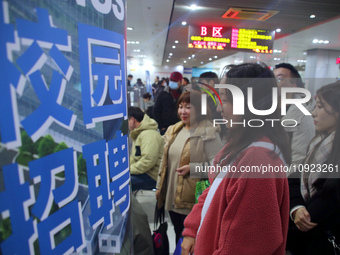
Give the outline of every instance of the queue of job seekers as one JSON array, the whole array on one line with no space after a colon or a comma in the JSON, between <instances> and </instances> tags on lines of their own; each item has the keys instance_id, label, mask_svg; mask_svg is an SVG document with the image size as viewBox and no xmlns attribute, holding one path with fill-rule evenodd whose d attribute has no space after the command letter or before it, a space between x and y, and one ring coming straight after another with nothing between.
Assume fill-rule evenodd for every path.
<instances>
[{"instance_id":1,"label":"queue of job seekers","mask_svg":"<svg viewBox=\"0 0 340 255\"><path fill-rule=\"evenodd\" d=\"M159 82L162 89L154 105L155 125L162 136L162 143L157 142L157 146L163 146L153 153L154 165L157 169L156 180L153 174L149 174L155 189L158 209L164 207L169 213L176 237L174 243L181 242L182 254L288 254L335 254L340 244L340 184L339 180L340 142L340 81L326 85L317 90L315 96L308 93L297 70L289 63L281 63L272 70L262 63L246 63L230 67L221 77L212 83L205 81L192 82L190 89L183 89L182 81L188 82L179 72L172 73L169 80L163 79ZM153 158L145 153L148 146L157 147L149 141L140 143L133 151L133 162ZM201 96L208 87L218 94L208 103L206 114L202 114L202 98L207 105L206 96ZM204 190L195 204L196 186L203 178L209 178L210 186ZM241 115L237 113L239 103L235 94L236 89L246 99L242 103L243 111ZM240 124L255 120L262 124L255 126ZM286 125L275 125L267 119L281 120ZM215 125L216 112L224 122L219 125ZM136 127L140 127L147 115L142 115ZM233 84L235 90L224 88L222 84ZM290 99L288 104L280 104L283 94L285 99ZM204 177L194 175L198 172L207 173ZM257 115L258 111L267 111L267 115ZM277 90L277 98L272 94ZM166 112L166 117L162 116L162 112ZM300 100L296 105L294 100Z\"/></svg>"}]
</instances>

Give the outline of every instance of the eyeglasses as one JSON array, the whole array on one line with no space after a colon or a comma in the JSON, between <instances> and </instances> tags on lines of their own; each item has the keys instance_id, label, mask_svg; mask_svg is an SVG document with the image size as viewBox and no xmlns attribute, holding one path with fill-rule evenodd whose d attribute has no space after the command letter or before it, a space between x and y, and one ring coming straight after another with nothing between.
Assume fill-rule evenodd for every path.
<instances>
[{"instance_id":1,"label":"eyeglasses","mask_svg":"<svg viewBox=\"0 0 340 255\"><path fill-rule=\"evenodd\" d=\"M275 79L278 81L276 82L281 83L286 82L291 83L291 81L289 79L281 77L279 77Z\"/></svg>"}]
</instances>

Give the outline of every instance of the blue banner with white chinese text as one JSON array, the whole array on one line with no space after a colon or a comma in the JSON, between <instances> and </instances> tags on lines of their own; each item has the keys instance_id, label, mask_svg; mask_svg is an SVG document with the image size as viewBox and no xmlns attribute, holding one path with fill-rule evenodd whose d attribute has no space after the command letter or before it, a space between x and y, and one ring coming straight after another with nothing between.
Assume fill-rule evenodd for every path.
<instances>
[{"instance_id":1,"label":"blue banner with white chinese text","mask_svg":"<svg viewBox=\"0 0 340 255\"><path fill-rule=\"evenodd\" d=\"M0 124L0 254L123 254L122 250L131 250L130 245L132 241L130 223L130 177L128 161L126 78L126 0L65 0L61 1L49 0L0 0L0 57L1 61Z\"/></svg>"}]
</instances>

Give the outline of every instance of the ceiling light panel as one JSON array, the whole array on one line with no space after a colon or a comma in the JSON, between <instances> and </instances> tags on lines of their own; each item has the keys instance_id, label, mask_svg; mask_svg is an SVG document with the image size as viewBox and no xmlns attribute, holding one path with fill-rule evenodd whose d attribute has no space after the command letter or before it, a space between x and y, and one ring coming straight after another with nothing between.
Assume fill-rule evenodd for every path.
<instances>
[{"instance_id":1,"label":"ceiling light panel","mask_svg":"<svg viewBox=\"0 0 340 255\"><path fill-rule=\"evenodd\" d=\"M261 9L247 8L242 8L232 7L227 10L227 12L221 17L223 18L232 19L236 19L253 20L264 21L277 14L278 12L279 11Z\"/></svg>"}]
</instances>

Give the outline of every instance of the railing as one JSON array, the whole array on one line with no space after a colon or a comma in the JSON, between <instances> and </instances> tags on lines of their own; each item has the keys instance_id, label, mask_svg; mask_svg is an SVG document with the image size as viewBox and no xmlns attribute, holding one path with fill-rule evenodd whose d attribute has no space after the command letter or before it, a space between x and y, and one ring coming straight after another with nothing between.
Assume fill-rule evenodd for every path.
<instances>
[{"instance_id":1,"label":"railing","mask_svg":"<svg viewBox=\"0 0 340 255\"><path fill-rule=\"evenodd\" d=\"M128 106L132 106L139 107L143 109L145 108L145 105L143 99L143 94L147 93L147 91L146 87L135 88L133 87L128 87L127 96Z\"/></svg>"}]
</instances>

